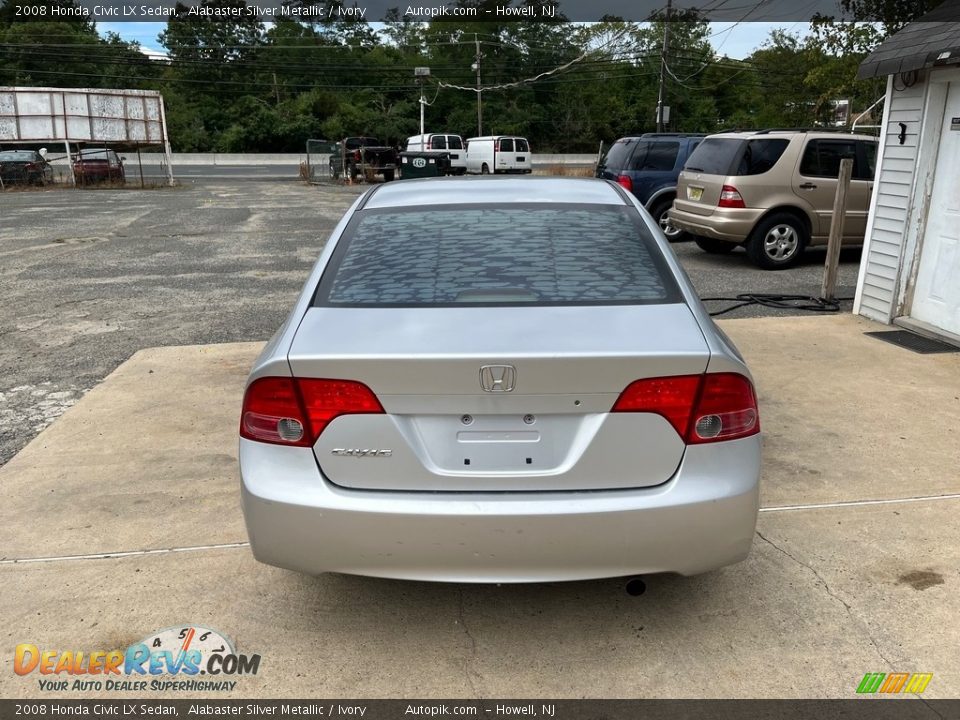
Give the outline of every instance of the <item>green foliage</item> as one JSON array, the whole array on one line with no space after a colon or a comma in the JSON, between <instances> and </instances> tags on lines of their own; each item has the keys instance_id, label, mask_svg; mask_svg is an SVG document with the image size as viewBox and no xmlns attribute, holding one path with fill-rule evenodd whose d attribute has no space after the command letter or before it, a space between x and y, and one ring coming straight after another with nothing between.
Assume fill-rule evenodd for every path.
<instances>
[{"instance_id":1,"label":"green foliage","mask_svg":"<svg viewBox=\"0 0 960 720\"><path fill-rule=\"evenodd\" d=\"M307 138L335 139L362 133L394 144L419 131L419 93L413 68L426 65L432 72L424 86L426 129L475 136L477 129L476 61L481 65L483 132L527 135L537 152L591 152L623 135L653 130L665 21L662 15L643 25L611 17L599 23L575 24L556 20L418 23L392 10L392 21L378 32L362 20L327 19L307 24L284 18L268 26L249 16L209 21L190 14L182 4L158 39L170 55L167 61L151 60L117 36L100 37L91 22L13 22L7 5L0 7L0 84L153 88L164 92L171 143L177 151L271 152L301 151ZM856 82L857 64L882 37L937 0L920 0L910 9L892 0L840 0L842 9L883 18L878 25L840 23L821 17L807 38L775 31L755 53L742 61L718 55L714 45L723 42L693 12L672 15L666 73L666 104L671 108L669 130L711 132L730 127L808 126L829 121L834 100L850 99L855 112L867 108L882 92L882 81ZM245 9L245 0L200 0L202 9ZM487 8L498 0L456 0L457 5ZM36 4L69 4L73 0L26 0ZM523 0L528 6L556 5L552 0Z\"/></svg>"}]
</instances>

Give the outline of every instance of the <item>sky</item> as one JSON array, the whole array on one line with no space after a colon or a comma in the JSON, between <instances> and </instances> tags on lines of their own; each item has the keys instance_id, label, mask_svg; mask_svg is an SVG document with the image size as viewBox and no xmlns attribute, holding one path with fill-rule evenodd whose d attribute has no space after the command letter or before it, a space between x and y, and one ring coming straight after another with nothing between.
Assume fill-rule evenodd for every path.
<instances>
[{"instance_id":1,"label":"sky","mask_svg":"<svg viewBox=\"0 0 960 720\"><path fill-rule=\"evenodd\" d=\"M769 36L771 31L779 28L791 33L804 33L810 28L806 22L785 23L763 22L710 22L711 32L710 42L718 54L737 59L743 59L762 46ZM117 23L97 22L97 28L101 34L110 31L115 32L128 41L138 41L145 51L163 52L163 48L157 40L157 36L165 28L166 22L121 22Z\"/></svg>"}]
</instances>

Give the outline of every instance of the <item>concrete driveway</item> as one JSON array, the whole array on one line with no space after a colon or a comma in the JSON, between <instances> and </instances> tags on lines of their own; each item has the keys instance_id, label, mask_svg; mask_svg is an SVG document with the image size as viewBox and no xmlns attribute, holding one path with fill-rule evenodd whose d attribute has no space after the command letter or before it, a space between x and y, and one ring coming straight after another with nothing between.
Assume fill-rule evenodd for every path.
<instances>
[{"instance_id":1,"label":"concrete driveway","mask_svg":"<svg viewBox=\"0 0 960 720\"><path fill-rule=\"evenodd\" d=\"M221 697L850 697L866 672L933 672L925 697L956 697L960 683L955 624L960 614L960 477L960 354L916 355L861 334L879 327L849 316L724 320L757 376L765 438L763 506L753 553L743 564L695 578L651 577L646 595L630 597L619 580L524 586L437 585L336 576L307 577L257 564L249 554L239 507L235 453L237 417L244 378L258 342L140 350L0 469L0 617L3 621L0 697L37 697L37 675L17 677L12 670L14 645L27 642L62 650L106 650L125 647L158 629L190 622L217 628L233 639L239 652L261 654L261 669ZM68 691L47 696L84 697Z\"/></svg>"}]
</instances>

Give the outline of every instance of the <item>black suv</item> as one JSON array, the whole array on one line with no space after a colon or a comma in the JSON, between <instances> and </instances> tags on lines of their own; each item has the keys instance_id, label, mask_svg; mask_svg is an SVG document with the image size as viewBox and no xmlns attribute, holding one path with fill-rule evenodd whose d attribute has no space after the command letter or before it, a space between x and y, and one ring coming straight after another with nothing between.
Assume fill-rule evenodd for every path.
<instances>
[{"instance_id":1,"label":"black suv","mask_svg":"<svg viewBox=\"0 0 960 720\"><path fill-rule=\"evenodd\" d=\"M702 134L663 133L647 133L640 135L621 138L612 145L597 167L596 176L615 181L636 196L659 224L670 241L676 241L684 237L684 232L672 226L667 215L675 197L678 176L689 156L706 135Z\"/></svg>"}]
</instances>

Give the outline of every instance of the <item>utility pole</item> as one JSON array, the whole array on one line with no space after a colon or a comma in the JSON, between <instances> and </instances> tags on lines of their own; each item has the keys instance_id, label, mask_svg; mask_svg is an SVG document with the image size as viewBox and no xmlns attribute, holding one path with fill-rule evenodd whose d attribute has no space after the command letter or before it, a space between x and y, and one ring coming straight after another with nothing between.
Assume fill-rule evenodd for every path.
<instances>
[{"instance_id":1,"label":"utility pole","mask_svg":"<svg viewBox=\"0 0 960 720\"><path fill-rule=\"evenodd\" d=\"M475 38L476 56L473 68L476 72L477 115L478 129L478 136L483 136L482 123L482 101L481 78L481 56L480 45L477 34L475 32Z\"/></svg>"},{"instance_id":2,"label":"utility pole","mask_svg":"<svg viewBox=\"0 0 960 720\"><path fill-rule=\"evenodd\" d=\"M424 115L426 102L424 94L424 80L430 76L430 67L415 67L414 73L420 88L420 96L419 100L420 112L420 131L421 137L425 132L425 128Z\"/></svg>"},{"instance_id":3,"label":"utility pole","mask_svg":"<svg viewBox=\"0 0 960 720\"><path fill-rule=\"evenodd\" d=\"M664 108L667 58L669 50L670 34L670 22L672 6L672 0L667 0L666 13L666 20L664 24L663 47L662 47L658 97L657 106L656 128L657 132L664 132Z\"/></svg>"}]
</instances>

